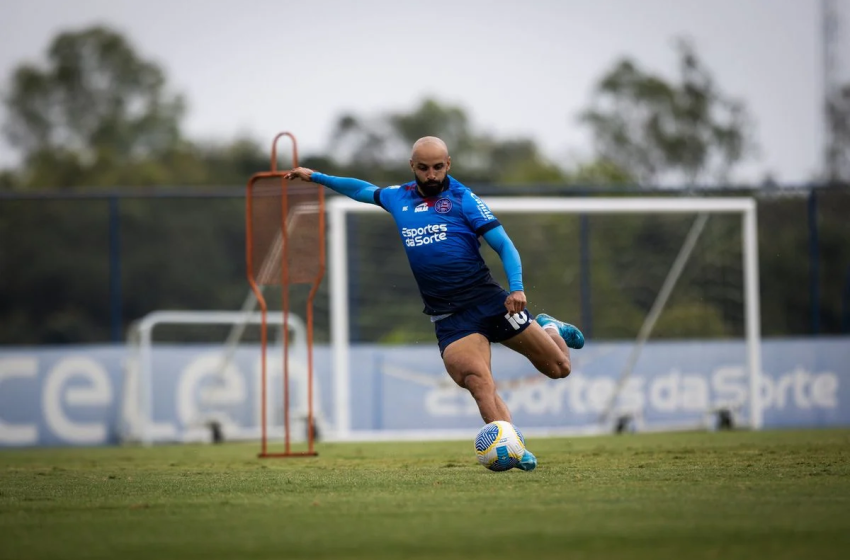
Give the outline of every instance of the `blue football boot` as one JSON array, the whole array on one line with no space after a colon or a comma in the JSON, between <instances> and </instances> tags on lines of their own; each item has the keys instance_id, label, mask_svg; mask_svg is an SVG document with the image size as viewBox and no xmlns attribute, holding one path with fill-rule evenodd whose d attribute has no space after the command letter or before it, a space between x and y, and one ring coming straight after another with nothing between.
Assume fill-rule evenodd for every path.
<instances>
[{"instance_id":1,"label":"blue football boot","mask_svg":"<svg viewBox=\"0 0 850 560\"><path fill-rule=\"evenodd\" d=\"M535 321L542 327L551 324L556 325L559 334L564 340L569 348L580 349L584 346L585 341L584 336L578 328L571 324L557 320L549 315L542 313L536 316Z\"/></svg>"},{"instance_id":2,"label":"blue football boot","mask_svg":"<svg viewBox=\"0 0 850 560\"><path fill-rule=\"evenodd\" d=\"M530 451L526 449L524 454L516 468L525 471L531 471L535 469L537 465L537 459Z\"/></svg>"}]
</instances>

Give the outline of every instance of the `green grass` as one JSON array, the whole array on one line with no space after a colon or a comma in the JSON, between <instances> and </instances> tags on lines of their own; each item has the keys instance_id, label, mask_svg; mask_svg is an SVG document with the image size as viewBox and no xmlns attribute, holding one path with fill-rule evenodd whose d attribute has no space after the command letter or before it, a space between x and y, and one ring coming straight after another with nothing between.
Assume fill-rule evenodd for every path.
<instances>
[{"instance_id":1,"label":"green grass","mask_svg":"<svg viewBox=\"0 0 850 560\"><path fill-rule=\"evenodd\" d=\"M352 444L321 444L318 458L256 459L257 445L181 446L0 451L0 558L218 559L375 558L624 558L846 558L850 547L850 430L797 431L658 434L563 439L530 439L529 444L541 462L536 472L490 473L476 464L471 442Z\"/></svg>"}]
</instances>

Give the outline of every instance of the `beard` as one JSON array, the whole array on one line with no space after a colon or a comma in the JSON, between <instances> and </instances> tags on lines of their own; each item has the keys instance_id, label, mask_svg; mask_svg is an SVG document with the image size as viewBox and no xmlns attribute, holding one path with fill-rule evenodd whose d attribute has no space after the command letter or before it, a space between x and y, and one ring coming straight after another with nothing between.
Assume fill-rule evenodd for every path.
<instances>
[{"instance_id":1,"label":"beard","mask_svg":"<svg viewBox=\"0 0 850 560\"><path fill-rule=\"evenodd\" d=\"M415 179L419 192L425 197L429 197L437 195L448 188L449 183L449 179L447 175L442 181L420 181L415 175Z\"/></svg>"}]
</instances>

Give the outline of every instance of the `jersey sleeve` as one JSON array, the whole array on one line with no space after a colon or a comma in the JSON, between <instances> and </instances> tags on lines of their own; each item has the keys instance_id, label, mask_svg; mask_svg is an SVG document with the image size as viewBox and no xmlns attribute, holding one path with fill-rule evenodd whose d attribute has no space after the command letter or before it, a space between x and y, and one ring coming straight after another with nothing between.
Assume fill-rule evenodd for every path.
<instances>
[{"instance_id":1,"label":"jersey sleeve","mask_svg":"<svg viewBox=\"0 0 850 560\"><path fill-rule=\"evenodd\" d=\"M390 208L392 203L392 196L399 192L400 186L396 185L377 189L373 194L373 202L377 205L385 210L385 211L390 212Z\"/></svg>"},{"instance_id":2,"label":"jersey sleeve","mask_svg":"<svg viewBox=\"0 0 850 560\"><path fill-rule=\"evenodd\" d=\"M353 178L329 176L318 172L313 172L311 178L312 181L325 186L341 194L360 202L376 204L380 205L378 193L380 188L365 181Z\"/></svg>"},{"instance_id":3,"label":"jersey sleeve","mask_svg":"<svg viewBox=\"0 0 850 560\"><path fill-rule=\"evenodd\" d=\"M523 291L522 270L521 259L517 250L505 231L504 227L497 227L486 232L483 237L488 244L498 253L503 265L509 284L509 291Z\"/></svg>"},{"instance_id":4,"label":"jersey sleeve","mask_svg":"<svg viewBox=\"0 0 850 560\"><path fill-rule=\"evenodd\" d=\"M465 218L469 223L475 233L480 236L500 226L501 224L492 213L487 204L471 191L464 192L462 203L462 210Z\"/></svg>"}]
</instances>

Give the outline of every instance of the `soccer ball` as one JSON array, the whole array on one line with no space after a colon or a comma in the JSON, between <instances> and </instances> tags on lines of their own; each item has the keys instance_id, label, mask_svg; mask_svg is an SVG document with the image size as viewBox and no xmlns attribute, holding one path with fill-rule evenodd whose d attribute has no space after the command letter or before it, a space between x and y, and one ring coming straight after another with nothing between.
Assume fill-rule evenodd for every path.
<instances>
[{"instance_id":1,"label":"soccer ball","mask_svg":"<svg viewBox=\"0 0 850 560\"><path fill-rule=\"evenodd\" d=\"M505 471L517 466L525 452L524 438L519 430L508 421L495 421L484 425L475 437L475 449L478 461L483 466L493 471Z\"/></svg>"}]
</instances>

